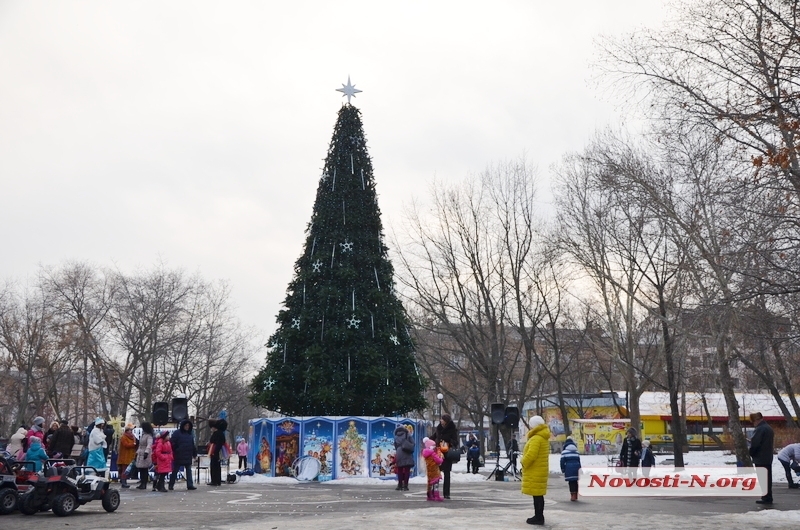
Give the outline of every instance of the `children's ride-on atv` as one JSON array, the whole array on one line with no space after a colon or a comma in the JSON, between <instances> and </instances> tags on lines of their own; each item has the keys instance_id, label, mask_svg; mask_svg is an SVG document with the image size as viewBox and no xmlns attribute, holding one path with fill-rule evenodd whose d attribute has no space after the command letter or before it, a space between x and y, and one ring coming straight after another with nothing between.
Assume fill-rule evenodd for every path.
<instances>
[{"instance_id":1,"label":"children's ride-on atv","mask_svg":"<svg viewBox=\"0 0 800 530\"><path fill-rule=\"evenodd\" d=\"M67 516L74 512L77 507L93 500L101 500L103 508L108 512L114 512L120 505L120 499L119 490L109 488L110 483L104 478L97 475L96 469L92 467L68 465L60 466L55 465L47 468L41 478L25 493L20 497L18 505L20 510L23 514L30 515L50 509L58 516Z\"/></svg>"},{"instance_id":2,"label":"children's ride-on atv","mask_svg":"<svg viewBox=\"0 0 800 530\"><path fill-rule=\"evenodd\" d=\"M0 515L6 515L11 513L17 509L18 494L16 482L16 477L7 459L0 457Z\"/></svg>"},{"instance_id":3,"label":"children's ride-on atv","mask_svg":"<svg viewBox=\"0 0 800 530\"><path fill-rule=\"evenodd\" d=\"M19 496L30 488L32 483L38 480L38 475L34 470L35 463L24 461L16 461L12 459L4 457L0 457L0 515L6 515L11 513L17 509Z\"/></svg>"}]
</instances>

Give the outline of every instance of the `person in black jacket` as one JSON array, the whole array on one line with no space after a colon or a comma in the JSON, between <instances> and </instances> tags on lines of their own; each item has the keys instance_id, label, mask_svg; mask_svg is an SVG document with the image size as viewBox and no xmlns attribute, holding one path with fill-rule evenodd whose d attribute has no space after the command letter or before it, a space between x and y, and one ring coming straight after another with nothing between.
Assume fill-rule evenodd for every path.
<instances>
[{"instance_id":1,"label":"person in black jacket","mask_svg":"<svg viewBox=\"0 0 800 530\"><path fill-rule=\"evenodd\" d=\"M476 475L480 466L480 444L477 438L474 434L470 434L469 439L466 443L467 451L467 472L471 472Z\"/></svg>"},{"instance_id":2,"label":"person in black jacket","mask_svg":"<svg viewBox=\"0 0 800 530\"><path fill-rule=\"evenodd\" d=\"M209 473L210 471L210 481L207 485L216 486L222 486L220 452L222 447L225 443L225 437L224 433L227 428L227 422L223 419L218 420L210 420L209 422L212 432L209 442L210 446L208 455L210 458Z\"/></svg>"},{"instance_id":3,"label":"person in black jacket","mask_svg":"<svg viewBox=\"0 0 800 530\"><path fill-rule=\"evenodd\" d=\"M103 429L103 433L105 437L106 441L106 445L103 449L104 455L108 460L110 448L114 447L113 441L115 434L115 429L107 423Z\"/></svg>"},{"instance_id":4,"label":"person in black jacket","mask_svg":"<svg viewBox=\"0 0 800 530\"><path fill-rule=\"evenodd\" d=\"M432 438L439 446L446 456L447 449L451 448L458 449L459 443L459 436L458 431L449 414L442 414L439 425L437 425L436 430ZM442 489L442 494L445 499L450 499L450 474L452 467L452 462L445 458L440 467L444 477Z\"/></svg>"},{"instance_id":5,"label":"person in black jacket","mask_svg":"<svg viewBox=\"0 0 800 530\"><path fill-rule=\"evenodd\" d=\"M180 423L179 428L172 433L171 440L171 445L173 453L173 467L168 486L168 490L174 490L175 480L180 467L184 467L187 484L187 490L196 490L193 481L191 464L197 456L197 451L193 431L193 425L190 420L186 419Z\"/></svg>"},{"instance_id":6,"label":"person in black jacket","mask_svg":"<svg viewBox=\"0 0 800 530\"><path fill-rule=\"evenodd\" d=\"M70 458L71 453L74 442L74 438L73 433L66 420L61 420L59 428L54 433L48 448L49 457L54 458L56 454L60 454L62 458Z\"/></svg>"},{"instance_id":7,"label":"person in black jacket","mask_svg":"<svg viewBox=\"0 0 800 530\"><path fill-rule=\"evenodd\" d=\"M518 476L517 463L517 458L519 454L519 445L516 437L516 433L514 432L510 441L507 446L506 450L507 456L511 464L514 476Z\"/></svg>"},{"instance_id":8,"label":"person in black jacket","mask_svg":"<svg viewBox=\"0 0 800 530\"><path fill-rule=\"evenodd\" d=\"M750 414L750 418L755 427L750 443L749 453L752 458L753 464L757 467L765 467L767 470L767 494L762 496L760 500L756 501L759 504L773 504L772 485L772 468L774 444L774 433L771 427L763 420L763 415L759 412Z\"/></svg>"},{"instance_id":9,"label":"person in black jacket","mask_svg":"<svg viewBox=\"0 0 800 530\"><path fill-rule=\"evenodd\" d=\"M634 476L637 474L642 448L641 442L637 437L637 433L636 429L632 427L628 429L626 437L623 442L619 457L623 467L627 469L628 474Z\"/></svg>"}]
</instances>

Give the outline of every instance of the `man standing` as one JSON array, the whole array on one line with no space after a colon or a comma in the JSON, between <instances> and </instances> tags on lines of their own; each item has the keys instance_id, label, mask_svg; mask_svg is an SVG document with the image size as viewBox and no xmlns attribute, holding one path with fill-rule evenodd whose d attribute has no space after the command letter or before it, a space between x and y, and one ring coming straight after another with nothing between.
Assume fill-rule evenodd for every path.
<instances>
[{"instance_id":1,"label":"man standing","mask_svg":"<svg viewBox=\"0 0 800 530\"><path fill-rule=\"evenodd\" d=\"M749 416L755 427L755 428L750 444L749 453L756 467L765 467L767 470L767 494L763 496L755 503L762 504L773 504L772 485L772 470L773 452L774 434L772 429L763 419L762 413L756 412Z\"/></svg>"},{"instance_id":2,"label":"man standing","mask_svg":"<svg viewBox=\"0 0 800 530\"><path fill-rule=\"evenodd\" d=\"M516 436L516 432L514 432L510 441L507 447L507 456L512 466L512 471L515 478L518 474L517 463L517 458L519 454L519 445Z\"/></svg>"},{"instance_id":3,"label":"man standing","mask_svg":"<svg viewBox=\"0 0 800 530\"><path fill-rule=\"evenodd\" d=\"M628 476L636 477L641 454L642 445L637 436L637 430L631 426L627 431L626 437L622 445L619 457L623 467L627 470Z\"/></svg>"},{"instance_id":4,"label":"man standing","mask_svg":"<svg viewBox=\"0 0 800 530\"><path fill-rule=\"evenodd\" d=\"M172 470L169 481L168 489L173 490L178 472L180 467L184 467L187 484L187 490L195 490L196 488L193 483L192 470L191 465L193 461L197 456L196 446L193 431L193 425L190 420L186 419L180 423L179 429L175 430L172 435L171 440L172 451L174 456Z\"/></svg>"}]
</instances>

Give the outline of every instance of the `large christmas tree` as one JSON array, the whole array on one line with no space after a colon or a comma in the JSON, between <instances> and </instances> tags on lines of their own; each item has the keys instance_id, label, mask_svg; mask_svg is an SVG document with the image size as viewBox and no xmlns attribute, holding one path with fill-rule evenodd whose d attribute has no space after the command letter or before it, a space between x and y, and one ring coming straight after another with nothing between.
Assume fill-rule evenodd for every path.
<instances>
[{"instance_id":1,"label":"large christmas tree","mask_svg":"<svg viewBox=\"0 0 800 530\"><path fill-rule=\"evenodd\" d=\"M425 408L423 394L424 382L417 370L405 312L393 289L393 268L387 256L370 158L368 154L359 111L348 102L340 110L318 189L303 253L296 262L294 278L289 285L284 305L277 318L279 328L269 340L267 362L252 383L254 404L289 415L395 415Z\"/></svg>"}]
</instances>

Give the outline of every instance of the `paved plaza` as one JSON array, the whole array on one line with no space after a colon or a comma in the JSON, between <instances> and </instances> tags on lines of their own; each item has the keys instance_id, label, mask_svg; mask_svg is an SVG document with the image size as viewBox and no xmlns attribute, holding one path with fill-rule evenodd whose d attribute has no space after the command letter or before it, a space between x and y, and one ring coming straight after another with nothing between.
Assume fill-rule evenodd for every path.
<instances>
[{"instance_id":1,"label":"paved plaza","mask_svg":"<svg viewBox=\"0 0 800 530\"><path fill-rule=\"evenodd\" d=\"M394 483L379 484L337 483L301 483L288 481L280 483L236 483L213 488L201 484L196 491L187 492L184 484L178 484L174 492L160 493L132 489L122 490L122 505L117 512L108 515L97 501L87 504L69 517L61 518L50 512L27 516L18 513L0 517L0 528L48 527L74 530L122 528L283 530L306 528L346 529L354 528L437 529L532 528L524 522L532 513L532 499L519 493L519 483L494 481L453 483L451 501L432 503L425 500L424 484L412 484L409 492L394 491ZM596 528L609 529L635 528L696 530L711 529L795 529L800 527L800 491L777 485L775 491L775 504L770 508L761 508L748 498L583 498L578 502L570 502L566 484L561 477L551 476L545 514L547 528L560 529Z\"/></svg>"}]
</instances>

